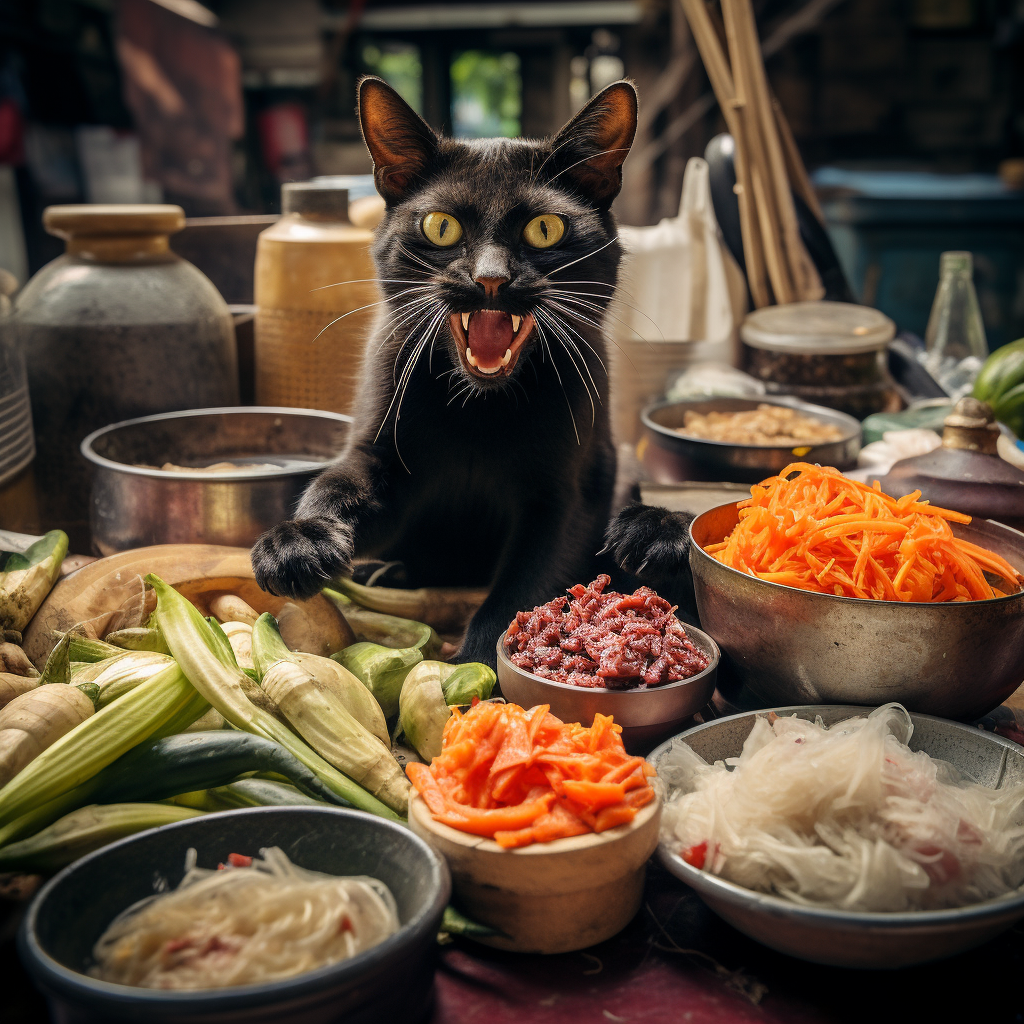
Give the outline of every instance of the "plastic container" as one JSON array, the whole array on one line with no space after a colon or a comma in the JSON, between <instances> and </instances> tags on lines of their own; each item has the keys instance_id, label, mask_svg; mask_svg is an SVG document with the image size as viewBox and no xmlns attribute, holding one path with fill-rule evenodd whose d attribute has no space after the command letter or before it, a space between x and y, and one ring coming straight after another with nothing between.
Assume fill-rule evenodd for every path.
<instances>
[{"instance_id":1,"label":"plastic container","mask_svg":"<svg viewBox=\"0 0 1024 1024\"><path fill-rule=\"evenodd\" d=\"M169 235L185 226L183 209L173 205L51 206L42 215L46 230L66 240L66 253L42 268L19 293L12 314L16 343L26 362L38 453L34 467L44 528L59 526L69 531L75 549L85 550L88 543L89 468L78 448L85 435L113 421L194 407L235 405L238 401L237 365L231 312L214 286L196 267L169 250Z\"/></svg>"},{"instance_id":2,"label":"plastic container","mask_svg":"<svg viewBox=\"0 0 1024 1024\"><path fill-rule=\"evenodd\" d=\"M862 419L869 414L899 409L901 403L886 369L885 349L895 334L895 325L887 316L869 307L828 301L810 301L763 308L748 314L741 328L746 373L764 382L768 394L792 395L810 403L834 408Z\"/></svg>"},{"instance_id":3,"label":"plastic container","mask_svg":"<svg viewBox=\"0 0 1024 1024\"><path fill-rule=\"evenodd\" d=\"M255 268L255 398L258 405L295 407L352 413L359 377L379 295L370 249L373 232L353 226L348 219L348 190L310 182L285 184L282 188L283 218L259 235Z\"/></svg>"}]
</instances>

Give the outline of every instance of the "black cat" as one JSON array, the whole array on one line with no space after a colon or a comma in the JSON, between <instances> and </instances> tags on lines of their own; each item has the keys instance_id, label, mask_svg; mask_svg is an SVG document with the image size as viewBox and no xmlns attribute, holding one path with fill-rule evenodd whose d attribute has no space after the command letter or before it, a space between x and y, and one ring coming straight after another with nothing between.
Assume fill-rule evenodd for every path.
<instances>
[{"instance_id":1,"label":"black cat","mask_svg":"<svg viewBox=\"0 0 1024 1024\"><path fill-rule=\"evenodd\" d=\"M374 163L376 186L388 206L373 247L386 304L368 349L354 429L341 459L313 481L294 518L263 534L251 551L256 578L264 590L305 598L348 569L355 554L404 561L412 585L494 585L469 627L458 659L494 663L496 639L517 612L552 598L572 584L592 580L611 508L616 461L608 423L608 386L602 323L617 280L620 251L610 205L621 188L621 166L635 135L637 108L636 90L624 81L604 89L552 139L457 141L437 136L388 85L371 77L359 85L360 127Z\"/></svg>"}]
</instances>

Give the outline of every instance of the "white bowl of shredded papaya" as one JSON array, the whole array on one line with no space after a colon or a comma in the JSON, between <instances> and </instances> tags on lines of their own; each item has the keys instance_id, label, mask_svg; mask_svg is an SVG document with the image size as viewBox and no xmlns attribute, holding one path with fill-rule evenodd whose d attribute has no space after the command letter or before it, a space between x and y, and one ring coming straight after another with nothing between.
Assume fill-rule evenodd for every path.
<instances>
[{"instance_id":1,"label":"white bowl of shredded papaya","mask_svg":"<svg viewBox=\"0 0 1024 1024\"><path fill-rule=\"evenodd\" d=\"M932 505L918 490L898 498L842 475L835 469L796 462L751 488L751 498L704 512L691 525L690 563L701 624L719 643L723 656L718 689L739 708L815 703L876 705L896 700L912 711L965 721L983 716L1011 695L1024 681L1024 534L1005 525Z\"/></svg>"},{"instance_id":2,"label":"white bowl of shredded papaya","mask_svg":"<svg viewBox=\"0 0 1024 1024\"><path fill-rule=\"evenodd\" d=\"M652 782L655 770L642 758L625 753L619 727L610 716L596 715L591 726L562 722L544 704L527 710L513 704L482 702L463 713L455 709L444 730L442 752L428 765L411 763L406 769L415 791L409 805L409 826L445 857L452 875L454 905L499 934L480 940L506 950L551 954L581 949L612 937L634 917L641 903L646 862L657 845L662 802Z\"/></svg>"}]
</instances>

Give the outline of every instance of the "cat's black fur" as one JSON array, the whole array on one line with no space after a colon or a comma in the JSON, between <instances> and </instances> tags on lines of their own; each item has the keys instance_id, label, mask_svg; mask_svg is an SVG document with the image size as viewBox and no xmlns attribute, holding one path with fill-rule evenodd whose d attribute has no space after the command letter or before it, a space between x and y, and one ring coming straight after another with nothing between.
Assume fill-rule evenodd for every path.
<instances>
[{"instance_id":1,"label":"cat's black fur","mask_svg":"<svg viewBox=\"0 0 1024 1024\"><path fill-rule=\"evenodd\" d=\"M360 85L359 116L387 209L373 248L386 305L369 347L354 428L342 458L309 486L294 519L265 532L251 551L259 585L276 594L307 597L348 569L355 555L404 561L411 585L492 585L491 594L471 622L458 659L495 663L495 641L517 611L550 599L572 584L593 579L611 510L616 458L610 436L603 318L616 284L620 250L610 206L621 185L621 165L636 130L636 95L629 83L616 83L598 96L552 140L457 141L439 137L383 82L369 78ZM537 318L537 324L507 376L481 377L469 371L448 315L484 309ZM521 237L525 223L545 212L561 215L569 229L551 249L531 249ZM443 211L461 221L465 235L449 249L431 245L421 223L430 211Z\"/></svg>"}]
</instances>

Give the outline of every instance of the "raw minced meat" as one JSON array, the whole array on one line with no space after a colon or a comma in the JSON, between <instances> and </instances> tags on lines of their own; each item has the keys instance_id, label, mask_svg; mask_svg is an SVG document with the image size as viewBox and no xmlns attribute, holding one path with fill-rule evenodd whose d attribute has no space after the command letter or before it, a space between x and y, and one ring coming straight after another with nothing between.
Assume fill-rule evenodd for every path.
<instances>
[{"instance_id":1,"label":"raw minced meat","mask_svg":"<svg viewBox=\"0 0 1024 1024\"><path fill-rule=\"evenodd\" d=\"M675 607L646 586L629 595L606 591L611 577L601 574L590 586L576 585L568 590L568 597L559 597L528 611L519 612L507 631L506 651L515 666L551 680L589 688L640 689L682 680L703 671L710 661L689 639L681 622L675 617Z\"/></svg>"}]
</instances>

